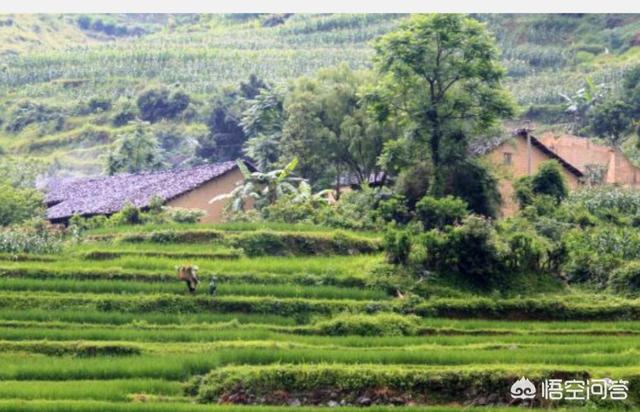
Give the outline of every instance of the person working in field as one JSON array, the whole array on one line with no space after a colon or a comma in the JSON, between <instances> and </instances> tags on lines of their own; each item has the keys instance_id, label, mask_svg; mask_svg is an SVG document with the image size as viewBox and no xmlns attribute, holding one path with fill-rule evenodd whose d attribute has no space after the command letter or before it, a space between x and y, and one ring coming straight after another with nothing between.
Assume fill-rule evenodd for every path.
<instances>
[{"instance_id":1,"label":"person working in field","mask_svg":"<svg viewBox=\"0 0 640 412\"><path fill-rule=\"evenodd\" d=\"M190 293L195 293L197 285L199 284L199 280L197 274L198 266L192 265L185 265L176 267L178 274L178 279L186 283Z\"/></svg>"},{"instance_id":2,"label":"person working in field","mask_svg":"<svg viewBox=\"0 0 640 412\"><path fill-rule=\"evenodd\" d=\"M217 292L217 279L215 275L213 275L209 284L209 294L214 298Z\"/></svg>"}]
</instances>

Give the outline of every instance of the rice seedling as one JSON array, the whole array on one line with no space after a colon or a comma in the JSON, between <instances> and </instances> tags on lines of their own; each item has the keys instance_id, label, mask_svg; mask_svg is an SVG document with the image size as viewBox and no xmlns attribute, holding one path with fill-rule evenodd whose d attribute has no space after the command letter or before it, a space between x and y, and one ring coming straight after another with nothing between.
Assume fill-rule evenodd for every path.
<instances>
[{"instance_id":1,"label":"rice seedling","mask_svg":"<svg viewBox=\"0 0 640 412\"><path fill-rule=\"evenodd\" d=\"M111 280L95 280L79 281L64 279L33 279L8 278L0 280L0 289L7 291L45 291L75 293L116 293L120 294L133 293L185 293L185 288L183 284L176 282L135 282ZM218 289L218 296L263 296L338 299L360 299L364 300L381 299L389 299L388 295L384 291L371 289L364 289L330 286L306 286L285 284L281 285L256 284L248 283L221 283ZM203 286L196 294L202 295L208 293ZM201 280L206 282L206 278Z\"/></svg>"},{"instance_id":2,"label":"rice seedling","mask_svg":"<svg viewBox=\"0 0 640 412\"><path fill-rule=\"evenodd\" d=\"M265 273L283 275L327 275L346 276L358 274L362 277L366 277L366 272L382 260L382 256L341 256L319 257L271 257L241 258L233 261L223 260L189 259L194 264L200 266L200 273L227 273L231 274L244 273ZM124 257L106 261L99 261L91 262L90 270L87 266L87 262L79 259L67 259L54 262L2 262L1 271L17 270L65 273L94 271L99 272L116 272L131 271L152 272L171 277L175 274L175 265L183 260L144 256L146 257Z\"/></svg>"},{"instance_id":3,"label":"rice seedling","mask_svg":"<svg viewBox=\"0 0 640 412\"><path fill-rule=\"evenodd\" d=\"M79 399L114 401L127 401L130 394L141 393L174 397L182 395L182 386L180 382L155 379L121 379L119 380L101 380L35 381L15 381L5 380L0 382L0 399L43 400L81 400Z\"/></svg>"},{"instance_id":4,"label":"rice seedling","mask_svg":"<svg viewBox=\"0 0 640 412\"><path fill-rule=\"evenodd\" d=\"M294 318L275 315L238 313L191 313L179 314L157 313L141 313L135 314L116 312L107 312L86 309L82 311L67 310L63 309L56 311L32 309L28 310L0 310L0 319L5 320L46 322L54 321L59 322L74 322L76 329L87 323L111 325L123 325L133 323L142 323L166 325L210 324L220 322L236 321L241 324L253 323L258 324L285 325L293 325L297 323Z\"/></svg>"}]
</instances>

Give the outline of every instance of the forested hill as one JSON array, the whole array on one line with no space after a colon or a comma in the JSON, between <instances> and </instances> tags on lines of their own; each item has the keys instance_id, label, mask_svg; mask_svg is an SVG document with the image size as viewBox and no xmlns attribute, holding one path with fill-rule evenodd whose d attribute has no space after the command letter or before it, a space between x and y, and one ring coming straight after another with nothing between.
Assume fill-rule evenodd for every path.
<instances>
[{"instance_id":1,"label":"forested hill","mask_svg":"<svg viewBox=\"0 0 640 412\"><path fill-rule=\"evenodd\" d=\"M38 157L62 167L91 172L102 171L102 157L129 126L126 120L135 116L137 98L148 88L168 87L189 99L188 108L157 133L174 136L160 144L185 148L180 139L202 143L213 127L227 134L233 134L233 109L222 113L217 108L231 106L228 100L243 81L246 87L258 87L264 82L272 85L342 63L355 69L370 67L373 54L372 40L396 27L407 16L374 14L366 15L137 15L0 15L0 145L5 152ZM496 36L508 74L507 85L521 107L523 115L543 124L556 124L568 121L563 112L567 100L560 95L572 96L589 81L609 91L618 85L625 67L640 60L640 15L476 15ZM173 161L189 156L172 150ZM248 80L251 74L258 76L252 83Z\"/></svg>"}]
</instances>

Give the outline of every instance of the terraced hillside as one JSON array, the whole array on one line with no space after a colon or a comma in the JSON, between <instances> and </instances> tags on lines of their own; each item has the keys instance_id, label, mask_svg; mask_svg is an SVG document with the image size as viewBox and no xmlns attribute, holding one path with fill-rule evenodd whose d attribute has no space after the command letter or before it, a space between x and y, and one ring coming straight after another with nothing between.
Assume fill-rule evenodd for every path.
<instances>
[{"instance_id":1,"label":"terraced hillside","mask_svg":"<svg viewBox=\"0 0 640 412\"><path fill-rule=\"evenodd\" d=\"M120 113L128 113L139 94L149 87L179 87L191 96L191 107L183 117L172 122L181 125L180 134L192 139L207 133L206 124L213 101L254 74L272 84L284 83L299 76L312 74L321 68L345 64L353 68L372 67L373 40L395 28L407 17L403 15L381 14L261 15L75 15L0 16L0 148L9 153L37 157L61 169L95 173L102 171L101 156L113 148L118 136L131 132L131 127L112 121ZM507 85L525 115L540 123L555 125L567 121L563 114L566 104L561 94L572 96L590 78L609 89L618 87L624 68L639 62L640 18L636 15L496 15L475 15L497 38L507 73Z\"/></svg>"},{"instance_id":2,"label":"terraced hillside","mask_svg":"<svg viewBox=\"0 0 640 412\"><path fill-rule=\"evenodd\" d=\"M213 226L129 227L94 231L80 244L71 243L58 255L3 256L0 265L0 410L94 411L231 410L273 410L295 406L310 408L343 405L342 410L372 405L371 411L403 405L412 411L427 405L435 410L454 410L463 405L506 407L514 401L509 397L510 385L523 375L537 382L546 377L610 378L631 380L629 406L640 403L640 301L617 299L568 290L553 294L533 293L525 298L512 294L487 298L441 284L427 285L423 298L401 298L396 285L381 272L380 238L376 233L332 232L315 227L274 225L269 227L238 224ZM176 277L174 265L198 264L201 284L193 296ZM217 296L208 295L208 281L214 273L218 280ZM567 408L586 404L566 402ZM586 406L607 406L590 401Z\"/></svg>"}]
</instances>

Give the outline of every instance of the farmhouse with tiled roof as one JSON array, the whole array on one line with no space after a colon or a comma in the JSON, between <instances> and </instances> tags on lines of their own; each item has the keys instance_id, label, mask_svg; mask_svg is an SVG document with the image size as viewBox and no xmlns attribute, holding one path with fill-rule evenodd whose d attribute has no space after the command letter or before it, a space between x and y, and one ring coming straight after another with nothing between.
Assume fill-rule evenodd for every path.
<instances>
[{"instance_id":1,"label":"farmhouse with tiled roof","mask_svg":"<svg viewBox=\"0 0 640 412\"><path fill-rule=\"evenodd\" d=\"M208 214L200 221L208 223L221 222L224 202L209 202L212 198L232 191L244 177L235 161L226 162L204 165L188 169L107 176L81 178L52 181L47 186L45 198L47 209L46 213L47 219L54 223L63 223L75 215L87 216L108 215L118 212L128 203L143 209L149 206L153 198L159 198L168 206L204 210Z\"/></svg>"},{"instance_id":2,"label":"farmhouse with tiled roof","mask_svg":"<svg viewBox=\"0 0 640 412\"><path fill-rule=\"evenodd\" d=\"M490 140L473 149L475 155L485 156L495 166L499 180L499 189L502 199L502 214L507 217L517 212L519 206L514 198L514 188L513 184L518 178L535 174L542 163L548 160L557 160L562 167L562 172L570 188L574 189L579 186L584 175L580 170L552 151L526 129L516 129L512 136L507 136Z\"/></svg>"},{"instance_id":3,"label":"farmhouse with tiled roof","mask_svg":"<svg viewBox=\"0 0 640 412\"><path fill-rule=\"evenodd\" d=\"M594 166L600 166L604 172L602 183L626 186L636 186L640 184L640 169L634 166L619 150L596 144L587 138L565 135L558 137L548 133L539 138L533 135L530 130L522 128L514 131L513 136L509 136L492 139L472 146L473 154L487 157L496 168L499 179L499 187L502 198L502 214L509 217L519 209L514 197L513 182L518 178L535 174L542 162L553 159L559 162L562 167L562 172L570 189L575 189L585 182L590 169Z\"/></svg>"}]
</instances>

